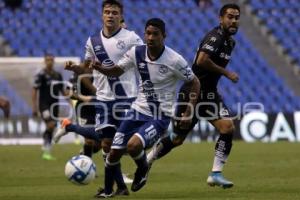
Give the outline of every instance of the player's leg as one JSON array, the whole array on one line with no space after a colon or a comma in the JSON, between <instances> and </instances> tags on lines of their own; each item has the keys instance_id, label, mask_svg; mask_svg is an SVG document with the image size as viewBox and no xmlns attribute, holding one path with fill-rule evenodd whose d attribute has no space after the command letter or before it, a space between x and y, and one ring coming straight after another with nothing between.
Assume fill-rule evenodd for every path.
<instances>
[{"instance_id":1,"label":"player's leg","mask_svg":"<svg viewBox=\"0 0 300 200\"><path fill-rule=\"evenodd\" d=\"M111 147L111 149L107 157L105 164L105 176L104 183L105 187L103 191L95 196L100 198L103 197L113 194L113 184L115 177L116 179L116 174L119 174L121 170L120 159L122 155L126 152L126 145L133 132L131 131L135 131L138 124L134 123L130 120L128 120L123 122L115 135L113 139L113 143Z\"/></svg>"},{"instance_id":2,"label":"player's leg","mask_svg":"<svg viewBox=\"0 0 300 200\"><path fill-rule=\"evenodd\" d=\"M53 132L55 130L56 126L56 122L53 118L57 117L58 115L58 107L54 107L52 110L52 114L50 111L50 105L49 107L45 107L42 109L40 109L41 116L44 121L46 125L46 129L43 134L43 144L42 148L43 152L42 158L46 160L52 160L56 159L51 155L52 142Z\"/></svg>"},{"instance_id":3,"label":"player's leg","mask_svg":"<svg viewBox=\"0 0 300 200\"><path fill-rule=\"evenodd\" d=\"M160 139L158 143L154 145L154 146L147 156L147 160L150 166L151 166L154 161L166 155L174 148L181 145L184 141L189 132L190 132L198 121L197 117L194 112L194 115L192 121L192 123L189 128L183 130L180 126L180 119L189 104L186 102L189 102L189 95L188 90L187 92L185 88L181 88L180 92L178 94L178 100L176 108L175 116L173 120L173 132L166 136Z\"/></svg>"},{"instance_id":4,"label":"player's leg","mask_svg":"<svg viewBox=\"0 0 300 200\"><path fill-rule=\"evenodd\" d=\"M85 138L91 139L92 140L99 141L100 139L99 134L96 132L94 127L92 126L82 126L77 124L73 124L70 119L66 119L68 118L61 120L61 125L57 130L54 135L53 141L56 143L65 135L71 132L73 132L82 136Z\"/></svg>"},{"instance_id":5,"label":"player's leg","mask_svg":"<svg viewBox=\"0 0 300 200\"><path fill-rule=\"evenodd\" d=\"M138 132L133 135L130 139L127 145L127 150L130 155L134 160L137 166L137 167L131 189L133 192L140 190L146 183L148 174L150 167L148 164L146 156L144 149L152 147L156 141L160 138L161 134L166 131L170 122L170 118L166 118L158 120L145 121L145 124L139 128Z\"/></svg>"},{"instance_id":6,"label":"player's leg","mask_svg":"<svg viewBox=\"0 0 300 200\"><path fill-rule=\"evenodd\" d=\"M210 121L215 128L217 129L220 134L220 135L217 142L215 146L215 153L212 170L207 180L207 183L212 186L216 185L220 186L224 188L229 188L233 186L233 182L229 181L223 177L222 172L224 166L227 161L229 155L231 151L232 145L233 133L234 135L235 128L232 120L228 119L217 119L219 120Z\"/></svg>"}]
</instances>

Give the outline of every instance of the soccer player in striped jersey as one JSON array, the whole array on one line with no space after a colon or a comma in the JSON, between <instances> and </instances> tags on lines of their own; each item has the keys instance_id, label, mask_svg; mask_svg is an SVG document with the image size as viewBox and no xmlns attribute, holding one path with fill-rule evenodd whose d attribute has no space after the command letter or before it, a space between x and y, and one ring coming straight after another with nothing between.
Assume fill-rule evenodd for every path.
<instances>
[{"instance_id":1,"label":"soccer player in striped jersey","mask_svg":"<svg viewBox=\"0 0 300 200\"><path fill-rule=\"evenodd\" d=\"M215 155L212 170L208 177L207 182L211 187L216 185L225 188L231 188L233 183L225 178L222 173L223 168L231 151L232 144L232 140L235 129L232 119L230 117L230 111L226 106L218 92L217 87L219 79L223 76L235 83L238 82L239 78L238 74L227 69L225 69L231 58L231 53L235 47L235 42L232 36L237 33L239 24L240 14L240 9L238 5L234 4L225 4L220 10L220 26L216 27L206 34L199 46L193 66L193 71L200 81L201 85L201 89L191 126L186 129L183 129L178 125L177 120L174 120L173 133L168 136L161 139L159 143L155 146L147 156L149 164L151 165L155 159L161 158L168 153L174 148L182 144L189 132L190 132L201 117L206 119L219 131L220 135L215 146ZM188 102L190 97L188 88L182 87L179 94L178 102ZM175 116L180 116L186 109L184 104L178 106Z\"/></svg>"},{"instance_id":2,"label":"soccer player in striped jersey","mask_svg":"<svg viewBox=\"0 0 300 200\"><path fill-rule=\"evenodd\" d=\"M145 40L147 44L131 48L118 63L117 65L110 67L105 66L104 63L94 63L93 68L109 76L120 76L134 67L138 72L139 78L139 90L137 98L133 103L131 110L127 113L126 118L120 126L114 138L110 153L106 161L105 172L105 192L101 197L113 197L111 179L120 166L119 162L123 154L127 151L134 160L137 166L134 179L131 188L134 192L140 190L146 183L149 166L146 160L146 155L144 149L151 147L168 128L172 114L172 110L176 88L176 83L181 80L184 81L184 85L193 93L198 96L200 88L200 83L183 57L164 44L165 35L165 24L160 18L153 18L147 21L145 28ZM192 111L197 99L191 99L190 103L192 106L186 109L183 115L183 119L180 123L181 128L188 127L191 122L191 111Z\"/></svg>"},{"instance_id":3,"label":"soccer player in striped jersey","mask_svg":"<svg viewBox=\"0 0 300 200\"><path fill-rule=\"evenodd\" d=\"M134 70L130 70L119 77L113 77L104 75L93 69L93 84L96 89L96 99L97 99L95 107L96 111L96 126L95 128L96 132L100 134L104 159L109 152L112 142L112 140L121 121L119 120L125 113L127 109L129 109L131 104L136 97L137 93L137 83ZM102 63L108 67L118 63L124 53L128 51L132 46L143 44L142 40L134 31L130 31L121 27L121 21L123 18L123 6L118 0L105 0L102 4L102 14L103 28L88 38L86 43L85 60L83 66L79 66L69 61L64 68L74 71L78 73L83 72L81 67L85 68L89 67L92 62L97 61ZM128 194L127 188L122 177L121 171L119 171L114 178L115 178L118 187L117 194Z\"/></svg>"}]
</instances>

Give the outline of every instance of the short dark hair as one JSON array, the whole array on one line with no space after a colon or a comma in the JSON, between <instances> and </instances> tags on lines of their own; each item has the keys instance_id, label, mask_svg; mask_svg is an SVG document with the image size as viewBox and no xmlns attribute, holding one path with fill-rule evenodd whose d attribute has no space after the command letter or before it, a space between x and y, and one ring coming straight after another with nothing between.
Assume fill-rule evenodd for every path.
<instances>
[{"instance_id":1,"label":"short dark hair","mask_svg":"<svg viewBox=\"0 0 300 200\"><path fill-rule=\"evenodd\" d=\"M158 28L163 33L161 34L165 35L165 23L162 19L158 18L152 18L150 19L146 22L145 29L149 26L151 25Z\"/></svg>"},{"instance_id":2,"label":"short dark hair","mask_svg":"<svg viewBox=\"0 0 300 200\"><path fill-rule=\"evenodd\" d=\"M123 12L123 6L121 2L117 0L104 0L102 3L102 11L106 5L115 5L119 7L122 14Z\"/></svg>"},{"instance_id":3,"label":"short dark hair","mask_svg":"<svg viewBox=\"0 0 300 200\"><path fill-rule=\"evenodd\" d=\"M227 4L223 5L221 9L220 8L219 16L224 16L228 8L229 9L230 8L238 10L240 13L240 8L237 4L231 3L229 4Z\"/></svg>"}]
</instances>

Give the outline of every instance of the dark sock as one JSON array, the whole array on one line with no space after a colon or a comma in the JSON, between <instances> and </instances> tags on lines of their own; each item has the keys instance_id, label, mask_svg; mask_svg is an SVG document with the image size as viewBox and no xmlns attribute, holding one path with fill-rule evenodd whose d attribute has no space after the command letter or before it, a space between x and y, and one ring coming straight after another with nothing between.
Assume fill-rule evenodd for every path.
<instances>
[{"instance_id":1,"label":"dark sock","mask_svg":"<svg viewBox=\"0 0 300 200\"><path fill-rule=\"evenodd\" d=\"M91 158L93 153L93 145L89 144L84 144L83 149L83 155L85 155Z\"/></svg>"},{"instance_id":2,"label":"dark sock","mask_svg":"<svg viewBox=\"0 0 300 200\"><path fill-rule=\"evenodd\" d=\"M52 131L48 130L44 130L46 131L43 133L44 144L47 145L51 145L52 137Z\"/></svg>"},{"instance_id":3,"label":"dark sock","mask_svg":"<svg viewBox=\"0 0 300 200\"><path fill-rule=\"evenodd\" d=\"M99 141L100 139L99 134L96 133L98 132L96 132L94 127L83 127L79 125L70 124L66 126L66 131L69 132L75 132L75 133L80 135L86 138L92 139L96 141Z\"/></svg>"},{"instance_id":4,"label":"dark sock","mask_svg":"<svg viewBox=\"0 0 300 200\"><path fill-rule=\"evenodd\" d=\"M114 176L117 186L119 189L123 189L127 188L127 187L124 181L121 169L121 165L119 163L117 167L116 165L115 172L115 176Z\"/></svg>"},{"instance_id":5,"label":"dark sock","mask_svg":"<svg viewBox=\"0 0 300 200\"><path fill-rule=\"evenodd\" d=\"M115 180L117 184L117 186L119 189L123 189L127 188L122 176L121 167L120 163L114 164L108 164L106 161L105 166L105 193L108 194L112 193L113 189L113 185Z\"/></svg>"},{"instance_id":6,"label":"dark sock","mask_svg":"<svg viewBox=\"0 0 300 200\"><path fill-rule=\"evenodd\" d=\"M148 165L145 152L143 151L142 153L144 154L138 158L134 158L134 160L136 164L139 168L147 167Z\"/></svg>"},{"instance_id":7,"label":"dark sock","mask_svg":"<svg viewBox=\"0 0 300 200\"><path fill-rule=\"evenodd\" d=\"M113 191L114 176L115 176L114 174L115 166L111 166L107 164L105 166L105 177L104 175L105 193L107 194L111 194Z\"/></svg>"},{"instance_id":8,"label":"dark sock","mask_svg":"<svg viewBox=\"0 0 300 200\"><path fill-rule=\"evenodd\" d=\"M164 156L170 152L175 146L172 141L170 137L169 136L164 138L163 138L158 145L162 145L162 149L158 152L157 156L157 160L158 159Z\"/></svg>"}]
</instances>

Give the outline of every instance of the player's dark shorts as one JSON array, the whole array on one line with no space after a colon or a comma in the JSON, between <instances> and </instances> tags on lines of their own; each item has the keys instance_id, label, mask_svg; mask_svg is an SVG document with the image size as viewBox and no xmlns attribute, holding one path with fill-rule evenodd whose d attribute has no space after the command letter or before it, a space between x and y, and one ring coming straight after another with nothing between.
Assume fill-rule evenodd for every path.
<instances>
[{"instance_id":1,"label":"player's dark shorts","mask_svg":"<svg viewBox=\"0 0 300 200\"><path fill-rule=\"evenodd\" d=\"M185 135L189 133L197 123L201 119L205 119L209 121L212 121L224 118L230 117L229 111L222 98L216 90L210 91L205 91L201 90L198 98L196 106L193 111L192 123L188 129L183 129L179 126L179 122L182 115L185 111L187 107L187 102L189 102L190 98L197 98L189 93L185 88L181 88L181 89L178 95L176 110L174 119L173 120L173 130L175 134L180 135Z\"/></svg>"},{"instance_id":2,"label":"player's dark shorts","mask_svg":"<svg viewBox=\"0 0 300 200\"><path fill-rule=\"evenodd\" d=\"M126 114L130 108L131 107L131 103L136 99L134 98L130 98L132 99L122 99L114 101L97 101L95 108L96 108L96 119L95 117L96 122L95 131L99 132L101 136L101 138L113 138L117 129L120 125Z\"/></svg>"},{"instance_id":3,"label":"player's dark shorts","mask_svg":"<svg viewBox=\"0 0 300 200\"><path fill-rule=\"evenodd\" d=\"M41 104L39 107L41 117L45 122L56 121L57 121L58 116L59 112L59 108L58 104L54 103L52 104Z\"/></svg>"},{"instance_id":4,"label":"player's dark shorts","mask_svg":"<svg viewBox=\"0 0 300 200\"><path fill-rule=\"evenodd\" d=\"M76 108L75 109L78 122L81 126L94 126L95 124L95 120L96 112L95 105L97 101L96 99L93 99L89 102L80 102L76 104Z\"/></svg>"}]
</instances>

